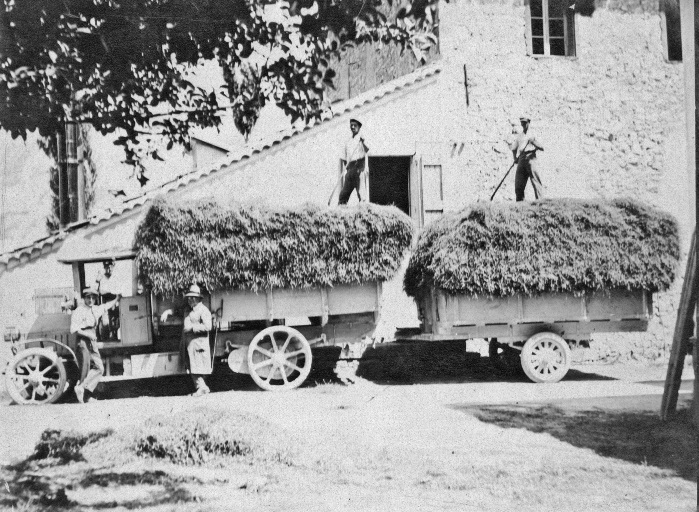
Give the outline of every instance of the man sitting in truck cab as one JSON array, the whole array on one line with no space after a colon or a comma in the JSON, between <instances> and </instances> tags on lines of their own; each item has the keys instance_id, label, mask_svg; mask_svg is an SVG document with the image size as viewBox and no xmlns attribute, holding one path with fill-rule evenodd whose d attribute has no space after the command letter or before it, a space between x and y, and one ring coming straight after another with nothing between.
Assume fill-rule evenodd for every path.
<instances>
[{"instance_id":1,"label":"man sitting in truck cab","mask_svg":"<svg viewBox=\"0 0 699 512\"><path fill-rule=\"evenodd\" d=\"M95 300L98 295L96 290L92 288L85 288L82 293L84 303L78 306L71 315L71 321L70 332L76 334L79 348L79 353L83 354L86 349L89 354L89 360L84 358L81 362L81 373L86 364L89 369L86 377L83 381L76 384L74 389L78 402L83 403L87 393L89 401L104 372L104 366L97 345L97 327L99 319L106 311L116 306L122 295L118 294L114 300L101 305L95 305Z\"/></svg>"},{"instance_id":2,"label":"man sitting in truck cab","mask_svg":"<svg viewBox=\"0 0 699 512\"><path fill-rule=\"evenodd\" d=\"M115 299L118 293L118 287L112 278L114 266L114 260L109 260L103 262L103 269L98 274L96 280L96 287L100 300L100 304L104 304ZM119 312L118 307L108 309L102 317L98 329L99 339L103 341L119 339Z\"/></svg>"}]
</instances>

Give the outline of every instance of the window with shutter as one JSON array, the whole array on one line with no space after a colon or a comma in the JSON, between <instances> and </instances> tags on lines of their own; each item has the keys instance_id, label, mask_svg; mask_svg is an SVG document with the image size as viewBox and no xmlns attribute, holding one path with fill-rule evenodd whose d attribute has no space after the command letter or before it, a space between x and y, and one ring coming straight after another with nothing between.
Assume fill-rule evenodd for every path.
<instances>
[{"instance_id":1,"label":"window with shutter","mask_svg":"<svg viewBox=\"0 0 699 512\"><path fill-rule=\"evenodd\" d=\"M575 56L575 19L574 0L530 0L527 26L528 30L529 51L531 55L554 56Z\"/></svg>"}]
</instances>

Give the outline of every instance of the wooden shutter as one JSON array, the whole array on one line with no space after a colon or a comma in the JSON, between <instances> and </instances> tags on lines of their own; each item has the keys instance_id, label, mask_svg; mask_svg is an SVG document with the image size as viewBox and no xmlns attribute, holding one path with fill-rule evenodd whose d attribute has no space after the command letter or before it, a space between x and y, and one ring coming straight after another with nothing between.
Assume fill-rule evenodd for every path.
<instances>
[{"instance_id":1,"label":"wooden shutter","mask_svg":"<svg viewBox=\"0 0 699 512\"><path fill-rule=\"evenodd\" d=\"M444 196L443 191L443 167L439 158L434 156L428 157L423 157L422 172L422 184L423 220L425 224L429 223L442 215L444 211L444 207L443 200Z\"/></svg>"},{"instance_id":2,"label":"wooden shutter","mask_svg":"<svg viewBox=\"0 0 699 512\"><path fill-rule=\"evenodd\" d=\"M420 227L422 227L424 223L422 201L422 158L416 155L412 158L409 183L410 207L410 215L414 222Z\"/></svg>"}]
</instances>

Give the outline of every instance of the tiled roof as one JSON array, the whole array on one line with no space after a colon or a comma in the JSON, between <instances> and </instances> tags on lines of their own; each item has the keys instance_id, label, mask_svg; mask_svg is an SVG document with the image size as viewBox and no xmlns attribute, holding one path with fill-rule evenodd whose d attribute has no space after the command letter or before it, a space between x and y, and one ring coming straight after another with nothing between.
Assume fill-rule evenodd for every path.
<instances>
[{"instance_id":1,"label":"tiled roof","mask_svg":"<svg viewBox=\"0 0 699 512\"><path fill-rule=\"evenodd\" d=\"M14 261L33 258L51 251L55 245L62 241L70 234L78 229L103 222L136 209L142 206L157 195L172 192L217 172L228 168L237 163L243 162L300 134L320 127L326 122L384 98L385 97L420 83L440 73L441 69L440 63L436 62L344 101L336 104L318 121L302 127L289 129L265 140L251 144L240 150L232 152L211 166L182 175L152 190L140 195L125 199L121 205L99 212L85 221L68 226L59 232L36 241L31 244L0 255L0 270Z\"/></svg>"}]
</instances>

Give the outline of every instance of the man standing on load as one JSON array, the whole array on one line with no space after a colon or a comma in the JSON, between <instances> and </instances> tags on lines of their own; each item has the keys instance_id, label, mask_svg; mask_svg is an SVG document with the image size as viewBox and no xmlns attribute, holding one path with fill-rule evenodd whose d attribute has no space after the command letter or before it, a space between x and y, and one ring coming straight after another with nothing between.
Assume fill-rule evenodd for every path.
<instances>
[{"instance_id":1,"label":"man standing on load","mask_svg":"<svg viewBox=\"0 0 699 512\"><path fill-rule=\"evenodd\" d=\"M212 374L212 361L209 342L209 333L212 328L212 319L210 311L202 302L203 297L199 287L194 283L185 295L186 299L191 310L185 317L184 322L181 350L196 388L192 396L201 396L211 392L205 381L205 376Z\"/></svg>"},{"instance_id":2,"label":"man standing on load","mask_svg":"<svg viewBox=\"0 0 699 512\"><path fill-rule=\"evenodd\" d=\"M531 121L528 116L522 116L520 119L522 130L510 146L517 166L515 177L515 189L516 201L523 201L527 181L530 180L533 188L536 200L542 198L543 194L543 188L539 174L539 169L537 159L537 151L543 151L543 146L537 141L535 133L529 127Z\"/></svg>"},{"instance_id":3,"label":"man standing on load","mask_svg":"<svg viewBox=\"0 0 699 512\"><path fill-rule=\"evenodd\" d=\"M350 120L350 128L352 136L345 144L343 155L343 159L345 163L343 173L341 178L342 186L339 196L339 205L347 204L347 203L353 191L356 190L359 201L368 200L368 197L362 197L362 188L367 189L360 186L361 181L366 178L365 172L367 169L366 162L369 149L365 142L364 135L360 133L362 123L355 117ZM366 196L366 189L364 193Z\"/></svg>"},{"instance_id":4,"label":"man standing on load","mask_svg":"<svg viewBox=\"0 0 699 512\"><path fill-rule=\"evenodd\" d=\"M114 299L101 305L95 305L95 300L98 295L96 290L92 288L85 288L82 293L84 304L78 306L71 315L70 333L76 334L81 354L89 352L89 359L81 361L81 375L85 366L89 367L85 380L76 384L74 389L78 402L84 403L86 393L89 401L104 372L104 366L97 345L97 327L99 319L109 310L116 306L121 296L117 295Z\"/></svg>"}]
</instances>

